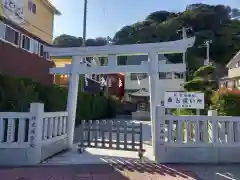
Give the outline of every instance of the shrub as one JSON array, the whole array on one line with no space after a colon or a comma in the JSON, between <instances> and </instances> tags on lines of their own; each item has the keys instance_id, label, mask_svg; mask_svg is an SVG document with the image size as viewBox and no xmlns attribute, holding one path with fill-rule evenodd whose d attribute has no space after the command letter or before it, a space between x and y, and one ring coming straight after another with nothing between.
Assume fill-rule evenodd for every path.
<instances>
[{"instance_id":1,"label":"shrub","mask_svg":"<svg viewBox=\"0 0 240 180\"><path fill-rule=\"evenodd\" d=\"M240 91L238 90L237 90L220 89L214 93L212 98L213 108L217 110L218 111L220 115L229 116L240 116L240 110L239 112L240 102Z\"/></svg>"},{"instance_id":2,"label":"shrub","mask_svg":"<svg viewBox=\"0 0 240 180\"><path fill-rule=\"evenodd\" d=\"M44 103L45 111L49 112L60 111L65 111L67 107L67 101L68 89L57 85L45 86L35 82L30 79L22 78L14 78L10 76L0 75L0 111L4 112L8 111L21 112L25 112L29 110L30 103L35 102L39 102ZM76 116L76 124L80 124L80 120L84 120L106 118L112 117L115 115L117 107L117 101L111 98L104 97L99 95L86 92L79 92L78 96L78 100Z\"/></svg>"}]
</instances>

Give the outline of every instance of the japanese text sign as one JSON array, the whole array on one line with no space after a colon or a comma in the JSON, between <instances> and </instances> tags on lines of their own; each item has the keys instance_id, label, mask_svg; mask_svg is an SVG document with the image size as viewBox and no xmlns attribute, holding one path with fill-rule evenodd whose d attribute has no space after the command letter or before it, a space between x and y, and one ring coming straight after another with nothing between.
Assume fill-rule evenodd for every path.
<instances>
[{"instance_id":1,"label":"japanese text sign","mask_svg":"<svg viewBox=\"0 0 240 180\"><path fill-rule=\"evenodd\" d=\"M165 92L164 105L167 108L177 108L194 109L204 109L204 93L185 92Z\"/></svg>"}]
</instances>

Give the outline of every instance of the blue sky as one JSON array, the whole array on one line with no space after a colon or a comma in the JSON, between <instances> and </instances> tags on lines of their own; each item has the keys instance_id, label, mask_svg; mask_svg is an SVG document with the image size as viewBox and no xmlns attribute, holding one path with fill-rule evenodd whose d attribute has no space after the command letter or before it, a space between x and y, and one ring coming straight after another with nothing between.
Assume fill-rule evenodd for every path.
<instances>
[{"instance_id":1,"label":"blue sky","mask_svg":"<svg viewBox=\"0 0 240 180\"><path fill-rule=\"evenodd\" d=\"M112 36L125 25L129 25L142 20L150 13L158 10L183 11L187 5L195 3L217 4L221 4L230 5L231 7L240 8L240 0L88 0L88 7L87 30L87 37L90 38ZM62 15L55 17L55 21L54 34L55 37L64 33L69 34L75 36L82 36L83 4L83 0L50 0L62 13Z\"/></svg>"}]
</instances>

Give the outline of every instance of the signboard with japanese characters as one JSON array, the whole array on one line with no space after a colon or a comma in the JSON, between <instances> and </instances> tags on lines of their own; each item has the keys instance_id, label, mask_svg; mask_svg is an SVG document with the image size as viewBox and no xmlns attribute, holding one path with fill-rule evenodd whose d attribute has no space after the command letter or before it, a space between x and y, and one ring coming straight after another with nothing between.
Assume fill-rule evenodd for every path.
<instances>
[{"instance_id":1,"label":"signboard with japanese characters","mask_svg":"<svg viewBox=\"0 0 240 180\"><path fill-rule=\"evenodd\" d=\"M204 109L204 93L186 92L165 92L164 105L167 108L177 108L194 109Z\"/></svg>"}]
</instances>

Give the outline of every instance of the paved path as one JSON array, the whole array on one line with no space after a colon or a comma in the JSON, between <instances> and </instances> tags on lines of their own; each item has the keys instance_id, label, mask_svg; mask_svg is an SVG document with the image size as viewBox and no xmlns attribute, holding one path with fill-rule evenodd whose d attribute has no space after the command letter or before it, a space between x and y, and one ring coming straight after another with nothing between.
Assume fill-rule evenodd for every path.
<instances>
[{"instance_id":1,"label":"paved path","mask_svg":"<svg viewBox=\"0 0 240 180\"><path fill-rule=\"evenodd\" d=\"M40 176L44 180L50 179L51 180L60 179L60 177L65 177L61 179L70 180L72 177L72 180L118 180L155 180L190 179L196 179L191 172L185 172L182 168L169 166L159 165L153 163L152 158L152 148L150 144L145 144L144 147L146 149L146 153L144 155L145 163L139 163L137 152L132 152L116 150L108 150L102 149L86 148L85 152L81 154L77 153L77 148L73 148L72 151L60 154L57 156L47 160L37 168L32 168L31 170L31 174L25 175L28 180L34 179L39 180L35 177ZM143 140L147 142L151 141L151 130L149 122L143 122ZM12 170L12 174L23 174L30 170L24 169L16 169ZM75 142L79 141L78 140L78 133L79 129L77 128L75 132ZM55 165L55 167L44 167L47 165ZM1 171L0 176L1 178Z\"/></svg>"},{"instance_id":2,"label":"paved path","mask_svg":"<svg viewBox=\"0 0 240 180\"><path fill-rule=\"evenodd\" d=\"M228 165L164 165L160 165L152 163L146 163L142 164L137 162L130 164L114 164L106 165L108 164L94 165L79 165L57 166L42 166L19 168L0 168L0 179L3 180L174 180L179 179L200 180L240 180L240 164Z\"/></svg>"},{"instance_id":3,"label":"paved path","mask_svg":"<svg viewBox=\"0 0 240 180\"><path fill-rule=\"evenodd\" d=\"M183 168L193 172L199 177L202 179L200 180L240 180L240 164L230 164L214 165L204 164L201 164L197 165L182 165L185 167Z\"/></svg>"},{"instance_id":4,"label":"paved path","mask_svg":"<svg viewBox=\"0 0 240 180\"><path fill-rule=\"evenodd\" d=\"M193 180L197 178L193 174L189 172L185 172L176 166L165 166L157 165L152 163L146 164L139 164L133 165L111 165L113 166L107 165L80 165L74 166L52 167L42 167L22 168L0 169L0 179L3 180L164 180L189 179Z\"/></svg>"},{"instance_id":5,"label":"paved path","mask_svg":"<svg viewBox=\"0 0 240 180\"><path fill-rule=\"evenodd\" d=\"M22 168L0 169L0 180L113 180L168 180L181 179L204 180L240 180L240 165L163 165L159 165L152 162L152 148L150 143L151 141L151 129L148 122L144 122L143 129L144 148L146 149L145 158L145 163L140 163L136 152L130 152L122 151L87 148L83 154L79 154L76 148L71 151L61 154L45 162L39 166L30 168ZM77 129L75 136L77 139Z\"/></svg>"},{"instance_id":6,"label":"paved path","mask_svg":"<svg viewBox=\"0 0 240 180\"><path fill-rule=\"evenodd\" d=\"M118 150L94 149L96 148L87 148L86 151L80 154L77 149L78 148L73 148L72 150L58 155L43 162L43 165L65 165L74 164L72 165L81 164L105 164L111 162L126 162L139 159L138 154L137 152L124 151ZM144 160L148 162L153 161L152 150L151 146L145 145L145 149L148 149L146 153L144 153Z\"/></svg>"},{"instance_id":7,"label":"paved path","mask_svg":"<svg viewBox=\"0 0 240 180\"><path fill-rule=\"evenodd\" d=\"M77 149L77 145L75 145L75 148L68 152L60 154L42 163L52 165L56 165L83 164L103 164L109 161L117 161L122 162L135 159L135 160L139 158L137 152L133 152L120 150L110 150L102 149L90 148L86 148L85 152L81 154L78 153ZM149 122L143 122L143 141L146 142L143 146L146 151L144 154L144 159L148 161L153 161L153 151L152 147L149 143L151 140L151 127ZM75 142L78 142L79 136L78 136L80 129L81 128L76 128L75 133L75 137L74 135ZM120 136L120 141L124 141L124 136ZM132 140L132 136L131 135L127 137L130 141ZM111 138L116 141L116 139L115 135Z\"/></svg>"}]
</instances>

